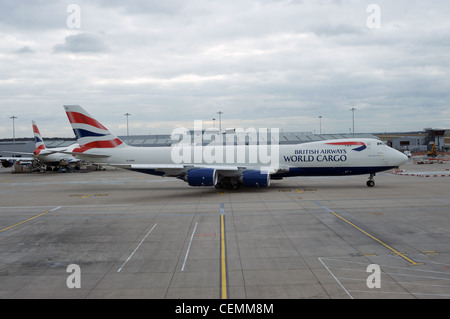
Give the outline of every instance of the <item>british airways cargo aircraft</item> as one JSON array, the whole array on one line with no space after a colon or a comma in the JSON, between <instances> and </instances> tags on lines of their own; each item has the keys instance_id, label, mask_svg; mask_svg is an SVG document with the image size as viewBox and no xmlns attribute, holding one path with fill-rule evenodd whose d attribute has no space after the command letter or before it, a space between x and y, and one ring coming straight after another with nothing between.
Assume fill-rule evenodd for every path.
<instances>
[{"instance_id":1,"label":"british airways cargo aircraft","mask_svg":"<svg viewBox=\"0 0 450 319\"><path fill-rule=\"evenodd\" d=\"M376 139L351 139L329 140L291 145L216 145L198 146L180 143L171 147L135 147L127 145L81 107L77 105L65 105L64 108L80 146L70 151L76 157L102 165L108 165L154 175L176 177L182 179L192 186L214 186L218 188L228 188L237 189L241 186L254 187L269 187L271 180L294 176L323 176L370 175L366 185L372 188L375 184L373 178L376 173L396 168L408 160L407 156L393 149Z\"/></svg>"}]
</instances>

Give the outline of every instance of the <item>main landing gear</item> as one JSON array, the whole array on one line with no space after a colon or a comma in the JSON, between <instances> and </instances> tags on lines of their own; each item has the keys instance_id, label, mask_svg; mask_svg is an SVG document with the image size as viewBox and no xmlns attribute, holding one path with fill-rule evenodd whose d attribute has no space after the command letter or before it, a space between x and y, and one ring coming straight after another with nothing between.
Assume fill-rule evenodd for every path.
<instances>
[{"instance_id":1,"label":"main landing gear","mask_svg":"<svg viewBox=\"0 0 450 319\"><path fill-rule=\"evenodd\" d=\"M375 185L375 183L373 179L374 179L375 173L371 173L369 177L369 179L366 183L367 186L370 187L374 187Z\"/></svg>"},{"instance_id":2,"label":"main landing gear","mask_svg":"<svg viewBox=\"0 0 450 319\"><path fill-rule=\"evenodd\" d=\"M229 189L236 190L240 189L241 185L241 184L238 179L239 178L221 178L223 179L219 180L215 186L216 189L224 189L231 190Z\"/></svg>"}]
</instances>

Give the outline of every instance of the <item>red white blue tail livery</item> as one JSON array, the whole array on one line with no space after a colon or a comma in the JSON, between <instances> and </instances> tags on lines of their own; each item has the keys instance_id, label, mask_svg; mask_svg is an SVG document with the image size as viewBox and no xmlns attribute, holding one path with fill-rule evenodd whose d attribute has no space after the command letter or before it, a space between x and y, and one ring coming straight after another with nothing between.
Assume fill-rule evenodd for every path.
<instances>
[{"instance_id":1,"label":"red white blue tail livery","mask_svg":"<svg viewBox=\"0 0 450 319\"><path fill-rule=\"evenodd\" d=\"M105 127L99 122L92 117L89 113L79 106L75 105L64 106L66 113L79 144L81 146L73 151L82 153L90 149L105 148L114 148L123 144L121 140L114 135Z\"/></svg>"},{"instance_id":2,"label":"red white blue tail livery","mask_svg":"<svg viewBox=\"0 0 450 319\"><path fill-rule=\"evenodd\" d=\"M35 145L34 155L39 155L42 150L46 149L45 145L40 132L37 126L35 121L32 121L32 125L34 137Z\"/></svg>"}]
</instances>

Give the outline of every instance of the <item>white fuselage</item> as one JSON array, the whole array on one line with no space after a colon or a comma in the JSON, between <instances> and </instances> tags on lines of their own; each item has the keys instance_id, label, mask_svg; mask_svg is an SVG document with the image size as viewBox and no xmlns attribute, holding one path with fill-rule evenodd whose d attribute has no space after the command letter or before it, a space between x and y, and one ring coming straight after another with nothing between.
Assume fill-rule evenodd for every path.
<instances>
[{"instance_id":1,"label":"white fuselage","mask_svg":"<svg viewBox=\"0 0 450 319\"><path fill-rule=\"evenodd\" d=\"M80 145L76 144L73 144L67 147L51 148L47 148L40 150L39 154L34 156L43 164L57 166L61 161L65 161L68 163L80 160L71 155L63 152L71 152Z\"/></svg>"},{"instance_id":2,"label":"white fuselage","mask_svg":"<svg viewBox=\"0 0 450 319\"><path fill-rule=\"evenodd\" d=\"M170 147L132 147L124 144L115 148L99 148L88 150L79 157L103 165L133 166L146 165L173 165L177 164L186 166L195 165L204 165L222 167L244 167L248 169L266 167L278 167L290 169L301 169L300 175L308 175L308 170L314 175L325 175L360 174L368 172L376 172L386 170L403 164L407 159L405 155L389 147L379 140L373 139L354 139L349 140L330 140L291 145L285 145L263 146L259 145L241 146L184 146L178 145ZM90 151L98 157L89 157ZM103 154L107 156L99 159L98 154Z\"/></svg>"}]
</instances>

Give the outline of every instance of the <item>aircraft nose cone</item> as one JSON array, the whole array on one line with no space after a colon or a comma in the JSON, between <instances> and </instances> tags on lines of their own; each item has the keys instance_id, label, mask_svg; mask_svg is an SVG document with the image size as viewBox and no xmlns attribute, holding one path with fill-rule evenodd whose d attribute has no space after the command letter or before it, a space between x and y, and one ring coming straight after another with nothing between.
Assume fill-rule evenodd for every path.
<instances>
[{"instance_id":1,"label":"aircraft nose cone","mask_svg":"<svg viewBox=\"0 0 450 319\"><path fill-rule=\"evenodd\" d=\"M408 161L408 157L405 154L398 151L394 151L397 153L395 153L394 162L396 166L399 166L407 162Z\"/></svg>"}]
</instances>

